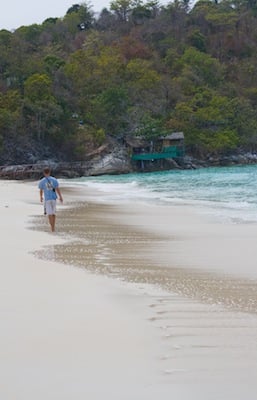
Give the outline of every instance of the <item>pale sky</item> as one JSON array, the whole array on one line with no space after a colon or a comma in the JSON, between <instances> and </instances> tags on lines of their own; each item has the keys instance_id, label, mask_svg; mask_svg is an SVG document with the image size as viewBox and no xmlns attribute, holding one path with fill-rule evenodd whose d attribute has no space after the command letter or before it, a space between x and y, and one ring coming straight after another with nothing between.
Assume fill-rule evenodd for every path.
<instances>
[{"instance_id":1,"label":"pale sky","mask_svg":"<svg viewBox=\"0 0 257 400\"><path fill-rule=\"evenodd\" d=\"M14 30L23 25L30 25L35 23L40 24L46 19L51 17L55 17L59 18L64 16L69 8L74 4L80 4L84 1L64 0L43 0L39 1L31 0L10 0L10 4L5 0L1 6L0 21L0 29ZM105 7L109 8L111 0L92 0L87 4L91 4L94 12L101 11Z\"/></svg>"}]
</instances>

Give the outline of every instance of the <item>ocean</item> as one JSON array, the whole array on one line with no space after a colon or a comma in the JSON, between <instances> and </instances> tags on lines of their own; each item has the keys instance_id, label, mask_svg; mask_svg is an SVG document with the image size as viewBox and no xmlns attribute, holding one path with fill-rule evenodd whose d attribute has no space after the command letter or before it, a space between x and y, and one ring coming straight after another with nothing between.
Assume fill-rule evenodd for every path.
<instances>
[{"instance_id":1,"label":"ocean","mask_svg":"<svg viewBox=\"0 0 257 400\"><path fill-rule=\"evenodd\" d=\"M85 186L96 190L96 198L98 202L122 203L131 202L150 202L169 206L174 205L184 205L193 206L195 212L204 214L222 222L242 223L257 222L257 165L249 165L245 166L217 167L203 168L192 170L177 170L148 173L135 173L120 175L106 175L95 177L86 177L65 181L65 184Z\"/></svg>"}]
</instances>

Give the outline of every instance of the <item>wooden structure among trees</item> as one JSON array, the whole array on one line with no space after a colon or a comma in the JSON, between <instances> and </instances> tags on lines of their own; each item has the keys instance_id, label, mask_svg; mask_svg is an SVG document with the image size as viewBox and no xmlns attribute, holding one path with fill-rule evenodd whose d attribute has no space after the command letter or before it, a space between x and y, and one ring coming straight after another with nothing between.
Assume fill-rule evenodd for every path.
<instances>
[{"instance_id":1,"label":"wooden structure among trees","mask_svg":"<svg viewBox=\"0 0 257 400\"><path fill-rule=\"evenodd\" d=\"M183 132L175 132L169 135L159 137L153 140L149 140L143 139L139 137L130 138L126 140L127 145L131 148L131 160L140 163L141 169L145 169L147 166L146 162L153 164L153 163L157 164L157 160L162 162L158 162L159 166L163 166L162 160L176 159L180 159L184 157L185 152L184 145L184 136Z\"/></svg>"}]
</instances>

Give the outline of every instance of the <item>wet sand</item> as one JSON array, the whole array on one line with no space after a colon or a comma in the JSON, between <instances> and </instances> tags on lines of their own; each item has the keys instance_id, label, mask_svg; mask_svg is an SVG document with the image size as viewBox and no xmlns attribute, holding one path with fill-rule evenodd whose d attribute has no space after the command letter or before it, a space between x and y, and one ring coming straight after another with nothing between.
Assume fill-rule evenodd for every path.
<instances>
[{"instance_id":1,"label":"wet sand","mask_svg":"<svg viewBox=\"0 0 257 400\"><path fill-rule=\"evenodd\" d=\"M22 246L17 255L23 262L16 263L3 292L7 305L2 307L8 321L6 332L1 334L5 344L4 361L9 367L3 376L6 394L22 393L18 399L32 399L37 389L43 394L36 399L83 399L90 393L90 399L110 398L121 399L168 399L195 400L215 399L252 400L256 398L257 336L255 254L254 244L257 233L257 227L253 224L236 226L214 223L186 208L151 206L135 204L113 205L105 203L94 204L89 190L74 191L69 188L65 194L71 203L69 209L58 210L57 235L48 234L48 226L35 199L28 205L28 192L24 193L23 218L33 215L26 231L23 225L21 231L28 244ZM27 295L21 295L20 285L13 285L13 278L18 275ZM15 254L8 262L8 254L4 253L5 266L13 265ZM21 321L18 311L21 306L27 318ZM24 355L24 341L20 332L28 334ZM2 202L1 217L8 212ZM19 187L10 183L9 187L15 192ZM11 313L8 314L8 302L11 298ZM25 184L26 190L31 190L33 184ZM20 210L15 210L16 218L20 219ZM1 267L1 273L6 275L6 268ZM16 352L10 350L14 341ZM46 345L39 349L46 338ZM15 201L11 209L17 209ZM34 383L29 387L30 378ZM10 331L14 332L10 339Z\"/></svg>"}]
</instances>

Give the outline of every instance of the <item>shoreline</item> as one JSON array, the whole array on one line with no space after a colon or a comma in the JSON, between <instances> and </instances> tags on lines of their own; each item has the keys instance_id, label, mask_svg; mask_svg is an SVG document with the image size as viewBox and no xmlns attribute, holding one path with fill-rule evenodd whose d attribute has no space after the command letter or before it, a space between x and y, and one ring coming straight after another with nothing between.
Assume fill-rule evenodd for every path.
<instances>
[{"instance_id":1,"label":"shoreline","mask_svg":"<svg viewBox=\"0 0 257 400\"><path fill-rule=\"evenodd\" d=\"M57 235L48 233L48 226L41 212L36 186L32 183L19 184L5 181L0 183L4 195L0 202L0 210L3 223L4 234L2 238L4 249L1 266L1 291L3 298L1 313L6 322L5 328L0 334L4 349L1 365L2 378L0 389L3 398L8 399L19 396L19 400L45 399L49 400L66 399L84 400L86 395L93 400L98 400L107 395L117 400L155 400L159 397L168 400L171 396L180 400L226 400L230 398L234 400L254 400L257 387L255 376L257 320L254 313L241 312L210 301L197 299L181 291L175 291L150 280L156 275L155 263L160 262L158 273L167 281L167 276L162 272L168 259L169 272L175 273L171 260L179 259L181 247L189 244L189 237L199 240L203 231L213 243L213 231L208 223L201 225L199 219L188 211L190 219L186 218L183 225L175 208L168 217L162 213L163 223L157 225L154 210L132 206L121 207L90 203L91 190L64 189L67 194L64 200L71 200L63 208L58 206ZM191 281L186 282L183 275L177 276L177 283L186 287L195 284L197 268L189 270L185 264L183 269L188 270ZM112 269L115 264L131 274L133 279L129 280ZM88 265L89 273L79 266L74 260L76 253ZM162 245L162 257L155 250ZM205 285L211 278L207 275L202 281ZM172 231L168 221L173 218ZM190 253L184 252L183 257L189 257ZM84 221L80 213L83 207ZM172 252L168 251L172 242ZM60 263L60 253L63 257Z\"/></svg>"},{"instance_id":2,"label":"shoreline","mask_svg":"<svg viewBox=\"0 0 257 400\"><path fill-rule=\"evenodd\" d=\"M74 210L62 213L60 230L70 238L65 246L65 255L63 246L55 246L54 256L58 261L70 263L78 267L125 282L157 288L160 292L159 298L152 297L150 322L159 332L159 339L164 349L160 359L160 368L165 374L167 383L174 385L183 382L190 385L197 379L203 380L203 386L211 399L209 389L219 383L225 389L232 390L235 386L230 383L234 380L250 384L248 398L253 398L254 379L251 373L257 367L255 341L254 336L257 332L256 301L256 282L253 278L251 268L247 271L232 271L228 267L222 274L219 268L214 269L203 260L204 269L193 265L190 255L186 250L191 240L198 241L205 235L215 248L217 239L223 241L227 232L227 240L231 241L231 233L238 234L233 225L228 225L226 230L222 224L211 223L209 219L202 218L187 207L169 207L170 216L166 215L167 208L161 206L129 204L122 206L108 204L102 201L96 205L90 200L96 196L87 187L80 191L87 200L87 204L80 203ZM243 224L240 234L249 228L251 235L255 233L256 226ZM194 389L198 399L205 399L197 385ZM238 387L232 399L244 399L238 396ZM210 248L206 247L207 255ZM171 230L170 219L173 224ZM181 254L183 246L185 251ZM223 253L226 261L227 255Z\"/></svg>"},{"instance_id":3,"label":"shoreline","mask_svg":"<svg viewBox=\"0 0 257 400\"><path fill-rule=\"evenodd\" d=\"M109 276L116 276L131 282L140 282L158 285L164 289L177 293L197 301L206 302L210 304L220 304L229 309L257 314L257 271L254 263L257 258L257 250L255 246L255 239L257 235L257 223L250 223L238 224L217 222L208 216L197 213L188 206L167 206L152 204L127 202L122 205L104 201L97 202L96 192L101 197L101 192L86 188L76 187L76 207L68 211L68 215L64 209L60 217L62 234L70 235L71 245L66 244L63 256L63 246L55 246L55 257L62 262L66 262L82 267L85 259L90 256L91 265L85 268L93 272L98 271ZM72 220L76 220L76 226L69 225ZM68 186L71 194L73 188ZM96 255L93 261L92 252Z\"/></svg>"}]
</instances>

